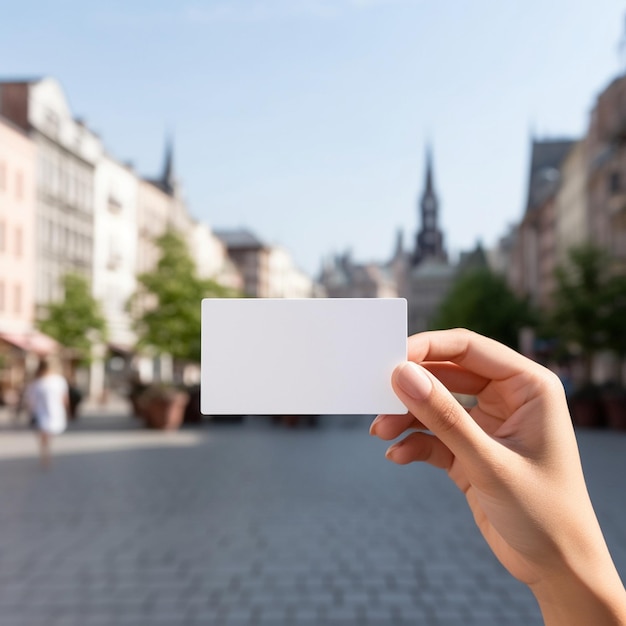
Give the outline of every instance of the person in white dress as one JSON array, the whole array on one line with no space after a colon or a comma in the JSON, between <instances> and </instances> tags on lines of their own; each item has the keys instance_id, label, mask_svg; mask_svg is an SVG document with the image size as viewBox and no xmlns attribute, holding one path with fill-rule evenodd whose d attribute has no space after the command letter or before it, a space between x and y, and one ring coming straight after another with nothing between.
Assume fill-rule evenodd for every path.
<instances>
[{"instance_id":1,"label":"person in white dress","mask_svg":"<svg viewBox=\"0 0 626 626\"><path fill-rule=\"evenodd\" d=\"M39 434L41 460L42 466L46 467L50 466L50 441L52 436L60 434L66 430L67 424L67 414L69 402L68 384L64 377L54 371L51 366L50 362L44 359L40 363L36 373L36 377L29 385L26 392L26 399L30 412L34 416L35 424Z\"/></svg>"}]
</instances>

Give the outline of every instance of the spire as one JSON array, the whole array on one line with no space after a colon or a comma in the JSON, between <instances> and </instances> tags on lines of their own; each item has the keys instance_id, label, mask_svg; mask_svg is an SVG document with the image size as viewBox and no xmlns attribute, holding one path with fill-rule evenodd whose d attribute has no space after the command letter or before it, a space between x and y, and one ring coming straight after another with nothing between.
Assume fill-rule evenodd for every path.
<instances>
[{"instance_id":1,"label":"spire","mask_svg":"<svg viewBox=\"0 0 626 626\"><path fill-rule=\"evenodd\" d=\"M426 171L425 190L425 194L429 194L434 195L433 173L432 158L432 148L429 142L426 147Z\"/></svg>"},{"instance_id":2,"label":"spire","mask_svg":"<svg viewBox=\"0 0 626 626\"><path fill-rule=\"evenodd\" d=\"M174 195L175 183L173 159L173 140L171 134L166 137L165 155L163 171L160 182L164 191L170 195Z\"/></svg>"},{"instance_id":3,"label":"spire","mask_svg":"<svg viewBox=\"0 0 626 626\"><path fill-rule=\"evenodd\" d=\"M419 205L420 229L417 234L415 249L413 253L412 264L417 265L423 261L429 259L445 262L447 261L447 254L444 247L443 234L438 226L438 219L439 205L437 195L434 188L434 183L432 149L430 143L426 146L426 161L425 184Z\"/></svg>"},{"instance_id":4,"label":"spire","mask_svg":"<svg viewBox=\"0 0 626 626\"><path fill-rule=\"evenodd\" d=\"M396 243L394 253L394 258L398 258L402 256L404 252L404 233L402 228L398 228L396 238Z\"/></svg>"}]
</instances>

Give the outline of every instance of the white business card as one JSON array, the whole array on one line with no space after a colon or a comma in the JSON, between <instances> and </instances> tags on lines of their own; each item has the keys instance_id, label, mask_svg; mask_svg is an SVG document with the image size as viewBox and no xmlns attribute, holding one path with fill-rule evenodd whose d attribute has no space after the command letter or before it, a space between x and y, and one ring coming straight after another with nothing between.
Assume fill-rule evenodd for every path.
<instances>
[{"instance_id":1,"label":"white business card","mask_svg":"<svg viewBox=\"0 0 626 626\"><path fill-rule=\"evenodd\" d=\"M210 415L293 415L406 413L406 409L394 393L391 384L392 370L407 358L407 304L405 299L206 299L202 300L201 395L201 412Z\"/></svg>"}]
</instances>

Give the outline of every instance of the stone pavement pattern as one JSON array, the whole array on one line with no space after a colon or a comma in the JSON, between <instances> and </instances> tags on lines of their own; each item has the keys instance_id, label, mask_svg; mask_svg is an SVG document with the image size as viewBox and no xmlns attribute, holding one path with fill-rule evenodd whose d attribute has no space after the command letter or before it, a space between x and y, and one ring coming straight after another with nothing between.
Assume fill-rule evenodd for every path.
<instances>
[{"instance_id":1,"label":"stone pavement pattern","mask_svg":"<svg viewBox=\"0 0 626 626\"><path fill-rule=\"evenodd\" d=\"M357 426L343 427L328 417L320 429L277 429L258 418L250 418L245 425L213 426L166 435L138 430L99 430L84 424L57 440L55 464L47 474L37 466L30 432L0 432L0 625L5 626L85 626L98 625L173 626L199 624L295 626L302 624L356 625L419 624L438 626L541 625L541 620L532 595L501 568L483 542L461 497L442 472L420 465L399 468L384 459L385 445L367 435L368 417L362 417ZM626 500L622 480L626 473L626 435L606 432L582 432L580 441L591 493L622 577L626 572Z\"/></svg>"}]
</instances>

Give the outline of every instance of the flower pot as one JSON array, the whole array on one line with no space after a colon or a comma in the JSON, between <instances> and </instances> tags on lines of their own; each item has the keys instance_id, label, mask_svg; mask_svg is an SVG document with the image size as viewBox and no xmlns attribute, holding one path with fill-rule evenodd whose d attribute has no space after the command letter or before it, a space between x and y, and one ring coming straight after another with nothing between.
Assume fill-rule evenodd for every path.
<instances>
[{"instance_id":1,"label":"flower pot","mask_svg":"<svg viewBox=\"0 0 626 626\"><path fill-rule=\"evenodd\" d=\"M154 387L149 387L142 395L139 399L140 412L144 419L148 428L163 430L174 430L179 428L182 424L185 410L189 397L187 393L172 388Z\"/></svg>"}]
</instances>

